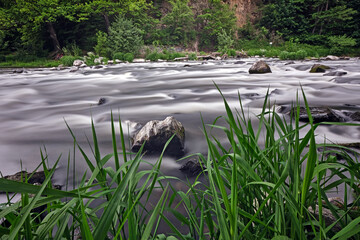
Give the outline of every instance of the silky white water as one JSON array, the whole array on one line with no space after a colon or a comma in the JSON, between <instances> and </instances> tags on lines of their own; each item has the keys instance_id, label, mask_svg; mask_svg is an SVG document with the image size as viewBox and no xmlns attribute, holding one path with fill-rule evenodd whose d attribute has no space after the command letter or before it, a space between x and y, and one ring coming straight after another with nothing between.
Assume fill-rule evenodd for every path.
<instances>
[{"instance_id":1,"label":"silky white water","mask_svg":"<svg viewBox=\"0 0 360 240\"><path fill-rule=\"evenodd\" d=\"M244 107L251 117L260 112L267 91L269 91L272 104L280 105L288 105L296 100L296 94L302 85L311 106L326 106L341 110L348 109L360 111L360 63L357 58L346 61L325 61L321 63L333 68L329 71L346 71L346 75L340 77L326 76L322 73L308 73L315 61L300 61L287 65L288 61L282 61L271 59L266 59L273 73L257 75L249 75L248 70L257 59L245 59L241 61L233 60L226 61L163 63L149 63L119 64L98 69L84 68L72 73L67 70L58 71L47 69L27 69L27 73L15 74L6 69L0 70L0 170L3 175L19 172L22 161L22 168L31 171L41 162L40 149L46 149L50 166L61 156L60 163L54 177L56 184L65 185L69 157L73 161L73 140L66 126L65 120L75 134L80 145L91 155L91 151L88 146L87 137L92 143L91 128L91 119L94 119L102 156L112 152L110 114L112 109L117 122L120 113L126 135L130 134L142 124L154 119L162 120L167 116L171 115L184 124L186 134L186 154L198 152L206 153L207 149L202 130L201 115L206 123L211 123L217 117L224 114L224 107L221 96L214 86L214 82L218 85L232 107L239 107L238 92L241 95ZM360 142L360 127L322 126L317 129L317 142L322 143L325 137L330 141L339 143ZM181 164L176 159L166 158L162 166L162 171L167 175L184 176L179 170ZM77 150L75 154L76 174L76 178L80 178L87 168L81 156ZM105 104L98 105L99 98L105 98Z\"/></svg>"}]
</instances>

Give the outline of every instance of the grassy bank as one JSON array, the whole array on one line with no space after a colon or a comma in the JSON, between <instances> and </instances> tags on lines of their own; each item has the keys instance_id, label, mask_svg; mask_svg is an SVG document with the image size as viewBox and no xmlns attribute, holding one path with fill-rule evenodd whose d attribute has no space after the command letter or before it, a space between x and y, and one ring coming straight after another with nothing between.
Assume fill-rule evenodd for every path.
<instances>
[{"instance_id":1,"label":"grassy bank","mask_svg":"<svg viewBox=\"0 0 360 240\"><path fill-rule=\"evenodd\" d=\"M360 48L337 46L330 47L324 46L317 46L299 43L292 41L287 41L279 45L273 44L267 41L239 40L234 48L226 48L219 51L220 55L227 54L228 57L236 57L238 51L246 52L247 56L254 57L253 56L279 58L282 60L300 60L325 57L329 55L342 56L349 56L351 57L360 56ZM59 60L53 60L30 55L23 55L19 53L15 53L4 56L0 56L0 67L56 67L61 64L65 66L72 66L73 61L77 59L81 59L89 66L95 65L100 63L93 61L100 56L91 53L85 57L81 56L81 51L79 48L76 54L69 52ZM110 55L103 58L102 62L107 64L108 60L120 60L124 62L132 62L136 58L143 58L150 61L157 61L161 60L168 61L172 61L177 58L188 57L188 60L196 60L198 56L210 55L212 52L195 52L187 51L177 52L174 47L169 47L161 46L157 47L151 46L144 46L138 54L129 53L115 52Z\"/></svg>"},{"instance_id":2,"label":"grassy bank","mask_svg":"<svg viewBox=\"0 0 360 240\"><path fill-rule=\"evenodd\" d=\"M42 187L0 179L0 191L17 192L22 195L21 201L13 204L9 202L1 205L0 218L6 218L8 226L0 226L0 239L42 239L46 238L63 239L73 239L77 233L84 239L194 239L344 239L349 238L360 239L360 229L359 194L350 203L347 193L353 191L359 191L358 186L360 182L359 161L347 154L353 150L340 147L338 151L331 151L328 144L315 144L315 132L319 124L314 124L308 108L310 123L304 124L299 123L299 106L294 113L294 120L282 118L272 109L267 108L268 98L264 100L262 113L258 115L259 127L254 129L250 120L246 118L239 96L240 109L232 111L224 98L226 126L217 125L218 119L208 126L203 126L205 138L208 144L208 152L206 156L198 154L206 181L197 181L188 184L188 191L177 190L167 179L177 182L181 180L160 173L163 154L159 156L157 161L150 170L139 170L139 165L143 164L141 150L136 154L118 151L118 146L125 150L125 141L121 124L111 121L113 152L106 155L100 153L95 127L92 124L93 146L93 156L86 155L70 129L77 150L81 152L91 172L90 178L83 177L75 190L69 191L60 191L51 188L50 180L56 166L52 166L52 170L46 171L47 156L43 154L42 165L47 173L47 177ZM340 187L344 189L343 205L334 204L328 200L327 193L335 191ZM211 128L218 128L224 131L227 137L226 149L211 133ZM330 211L335 220L329 224L322 214L318 214L312 209L318 209L318 212ZM45 204L46 217L40 222L40 214L31 210ZM172 232L164 234L158 232L160 224L168 225ZM300 137L300 132L307 126L311 127L304 137ZM105 166L108 161L114 161L115 169ZM156 195L157 202L150 202L150 197ZM115 133L115 124L119 124L120 132ZM101 204L91 204L98 199L104 200ZM360 124L351 124L341 123L342 127ZM72 160L69 153L68 161L70 166ZM318 151L320 145L324 150ZM117 141L119 135L121 142Z\"/></svg>"}]
</instances>

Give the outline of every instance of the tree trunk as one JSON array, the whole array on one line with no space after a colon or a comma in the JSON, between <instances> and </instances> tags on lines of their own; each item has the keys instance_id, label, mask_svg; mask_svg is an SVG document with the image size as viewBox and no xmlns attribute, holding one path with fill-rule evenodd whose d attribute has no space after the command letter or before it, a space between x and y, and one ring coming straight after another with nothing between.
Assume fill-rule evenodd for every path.
<instances>
[{"instance_id":1,"label":"tree trunk","mask_svg":"<svg viewBox=\"0 0 360 240\"><path fill-rule=\"evenodd\" d=\"M50 37L52 41L54 49L54 51L58 53L62 51L54 28L52 23L51 22L47 22L48 31L50 35Z\"/></svg>"},{"instance_id":2,"label":"tree trunk","mask_svg":"<svg viewBox=\"0 0 360 240\"><path fill-rule=\"evenodd\" d=\"M109 18L107 14L102 14L104 18L105 22L106 32L109 33L110 23Z\"/></svg>"}]
</instances>

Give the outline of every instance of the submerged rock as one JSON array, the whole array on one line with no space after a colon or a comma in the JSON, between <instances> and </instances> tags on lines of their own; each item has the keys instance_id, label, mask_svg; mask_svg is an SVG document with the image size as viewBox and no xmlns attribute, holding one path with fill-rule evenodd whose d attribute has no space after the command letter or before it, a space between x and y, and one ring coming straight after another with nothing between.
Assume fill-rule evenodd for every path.
<instances>
[{"instance_id":1,"label":"submerged rock","mask_svg":"<svg viewBox=\"0 0 360 240\"><path fill-rule=\"evenodd\" d=\"M165 120L161 121L156 120L150 121L143 126L133 137L133 144L131 149L133 152L137 152L145 141L144 150L148 153L161 153L167 141L175 134L174 138L172 140L166 150L166 154L174 156L183 156L184 152L185 130L182 124L173 117L169 115Z\"/></svg>"},{"instance_id":2,"label":"submerged rock","mask_svg":"<svg viewBox=\"0 0 360 240\"><path fill-rule=\"evenodd\" d=\"M319 64L314 64L310 70L310 73L322 73L326 72L327 69L329 69L331 68L325 65Z\"/></svg>"},{"instance_id":3,"label":"submerged rock","mask_svg":"<svg viewBox=\"0 0 360 240\"><path fill-rule=\"evenodd\" d=\"M74 66L70 68L70 72L75 72L79 70L79 67L75 66Z\"/></svg>"},{"instance_id":4,"label":"submerged rock","mask_svg":"<svg viewBox=\"0 0 360 240\"><path fill-rule=\"evenodd\" d=\"M204 169L206 169L203 165L202 167L198 159L192 159L190 160L189 160L184 164L181 166L179 170L186 174L187 176L191 177L199 175Z\"/></svg>"},{"instance_id":5,"label":"submerged rock","mask_svg":"<svg viewBox=\"0 0 360 240\"><path fill-rule=\"evenodd\" d=\"M329 107L310 107L311 117L312 115L313 121L314 123L327 122L345 122L346 120L346 116L341 113L340 111L328 108ZM307 113L306 108L302 107L300 107L299 118L299 120L305 122L309 122L309 117ZM296 108L291 108L293 109L283 106L279 108L279 112L293 116L296 112Z\"/></svg>"},{"instance_id":6,"label":"submerged rock","mask_svg":"<svg viewBox=\"0 0 360 240\"><path fill-rule=\"evenodd\" d=\"M102 105L106 103L107 102L106 98L100 98L98 102L98 105Z\"/></svg>"},{"instance_id":7,"label":"submerged rock","mask_svg":"<svg viewBox=\"0 0 360 240\"><path fill-rule=\"evenodd\" d=\"M347 74L347 72L341 71L337 71L333 72L330 72L323 75L324 76L342 76Z\"/></svg>"},{"instance_id":8,"label":"submerged rock","mask_svg":"<svg viewBox=\"0 0 360 240\"><path fill-rule=\"evenodd\" d=\"M272 72L268 64L265 62L261 60L253 64L249 70L249 73L252 74L259 74L270 73Z\"/></svg>"}]
</instances>

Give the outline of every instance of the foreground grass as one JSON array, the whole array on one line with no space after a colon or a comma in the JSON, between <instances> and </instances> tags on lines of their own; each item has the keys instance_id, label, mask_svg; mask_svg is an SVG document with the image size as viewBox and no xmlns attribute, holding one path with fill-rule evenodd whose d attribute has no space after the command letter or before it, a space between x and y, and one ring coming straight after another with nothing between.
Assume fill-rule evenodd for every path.
<instances>
[{"instance_id":1,"label":"foreground grass","mask_svg":"<svg viewBox=\"0 0 360 240\"><path fill-rule=\"evenodd\" d=\"M319 146L315 142L315 130L320 125L311 123L302 125L298 122L299 106L295 112L294 120L283 119L273 110L266 107L268 99L265 99L262 113L257 116L260 125L256 130L249 119L245 117L239 96L240 110L233 112L224 98L227 126L217 125L217 120L210 126L204 126L205 137L208 144L208 152L206 156L198 155L203 168L204 181L197 180L192 184L188 183L188 191L183 192L175 189L159 171L163 154L161 154L151 170L140 171L138 167L143 164L141 150L135 155L117 151L119 144L125 150L125 141L120 120L120 133L115 133L114 120L111 120L113 153L101 156L94 125L92 125L93 139L93 156L87 156L71 131L75 145L82 154L91 172L91 176L87 179L84 175L76 189L71 191L60 191L51 188L50 181L56 165L49 172L45 163L48 157L44 154L42 164L48 175L42 187L0 179L0 191L17 192L21 194L21 201L11 204L10 200L2 206L0 217L7 220L8 227L0 226L0 239L42 239L46 238L63 239L72 239L78 234L84 239L290 239L360 239L360 225L359 196L352 202L348 201L347 193L356 190L360 182L359 161L348 154L350 150L343 147L334 156L330 150L316 151ZM326 194L340 187L344 188L344 206L340 207L329 202ZM317 205L320 213L326 209L330 210L336 221L329 225L321 215L317 216L311 209ZM221 128L227 136L227 144L222 143L211 134L211 128ZM44 204L47 215L41 220L38 213L31 210ZM163 235L158 230L161 223L169 226L172 231ZM310 124L310 129L304 137L300 138L300 131ZM109 161L115 161L115 169L104 166ZM149 203L152 194L157 194L157 202ZM117 135L120 135L121 142L117 143ZM341 156L344 160L339 161L335 156ZM100 203L94 204L98 199L104 200ZM337 225L343 230L335 230Z\"/></svg>"}]
</instances>

